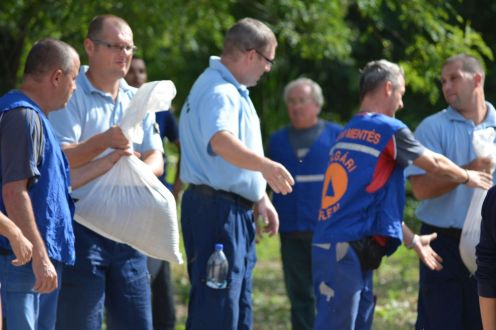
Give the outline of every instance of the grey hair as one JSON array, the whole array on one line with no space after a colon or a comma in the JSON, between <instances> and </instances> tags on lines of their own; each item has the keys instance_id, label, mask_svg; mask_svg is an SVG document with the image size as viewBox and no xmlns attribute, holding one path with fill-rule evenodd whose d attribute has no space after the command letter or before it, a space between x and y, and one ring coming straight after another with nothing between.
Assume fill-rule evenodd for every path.
<instances>
[{"instance_id":1,"label":"grey hair","mask_svg":"<svg viewBox=\"0 0 496 330\"><path fill-rule=\"evenodd\" d=\"M381 86L384 82L389 81L391 82L394 88L398 87L400 83L400 77L404 77L404 72L402 68L398 65L386 60L382 59L380 60L372 61L366 64L366 65L362 70L359 86L360 94L360 101L369 93L374 91L377 87Z\"/></svg>"},{"instance_id":2,"label":"grey hair","mask_svg":"<svg viewBox=\"0 0 496 330\"><path fill-rule=\"evenodd\" d=\"M24 69L24 76L30 76L37 79L54 70L61 69L66 74L70 72L74 65L74 60L78 55L74 48L62 41L56 39L46 38L36 42L31 49L27 57Z\"/></svg>"},{"instance_id":3,"label":"grey hair","mask_svg":"<svg viewBox=\"0 0 496 330\"><path fill-rule=\"evenodd\" d=\"M223 56L236 54L237 52L241 52L253 49L261 51L270 45L277 45L276 37L272 31L267 25L260 21L252 18L244 18L235 23L227 32L224 39L224 45L222 54Z\"/></svg>"},{"instance_id":4,"label":"grey hair","mask_svg":"<svg viewBox=\"0 0 496 330\"><path fill-rule=\"evenodd\" d=\"M457 54L446 59L443 65L443 69L447 65L452 63L461 62L462 66L462 71L473 74L477 73L481 74L484 81L485 75L485 71L480 61L476 58L472 56L465 54Z\"/></svg>"},{"instance_id":5,"label":"grey hair","mask_svg":"<svg viewBox=\"0 0 496 330\"><path fill-rule=\"evenodd\" d=\"M289 82L285 87L283 95L285 101L287 104L289 94L293 88L301 86L310 86L311 95L315 103L321 108L324 103L324 99L321 87L314 81L308 78L299 78Z\"/></svg>"}]
</instances>

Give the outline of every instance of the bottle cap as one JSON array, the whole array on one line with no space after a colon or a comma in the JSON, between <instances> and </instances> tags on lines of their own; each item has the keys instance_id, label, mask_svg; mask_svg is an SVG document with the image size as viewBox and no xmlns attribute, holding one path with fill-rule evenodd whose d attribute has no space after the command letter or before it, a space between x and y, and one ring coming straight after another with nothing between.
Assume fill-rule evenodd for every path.
<instances>
[{"instance_id":1,"label":"bottle cap","mask_svg":"<svg viewBox=\"0 0 496 330\"><path fill-rule=\"evenodd\" d=\"M218 251L223 250L223 244L219 243L218 243L216 244L215 245L215 250Z\"/></svg>"}]
</instances>

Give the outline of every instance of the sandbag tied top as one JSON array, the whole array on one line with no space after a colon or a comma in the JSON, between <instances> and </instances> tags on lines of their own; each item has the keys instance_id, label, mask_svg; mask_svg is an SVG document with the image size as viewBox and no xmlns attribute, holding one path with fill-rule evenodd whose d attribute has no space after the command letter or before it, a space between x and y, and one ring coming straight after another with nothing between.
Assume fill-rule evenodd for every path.
<instances>
[{"instance_id":1,"label":"sandbag tied top","mask_svg":"<svg viewBox=\"0 0 496 330\"><path fill-rule=\"evenodd\" d=\"M177 92L174 83L169 80L164 80L162 81L154 81L143 84L137 91L129 105L124 111L124 114L120 126L125 136L134 143L141 144L143 137L143 132L141 124L147 112L152 112L165 111L170 109L171 103Z\"/></svg>"}]
</instances>

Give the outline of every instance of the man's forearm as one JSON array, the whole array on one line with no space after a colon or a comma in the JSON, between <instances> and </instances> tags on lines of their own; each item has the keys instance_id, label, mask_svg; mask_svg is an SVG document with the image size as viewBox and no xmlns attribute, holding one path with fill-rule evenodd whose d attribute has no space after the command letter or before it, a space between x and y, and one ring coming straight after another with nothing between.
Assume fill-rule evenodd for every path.
<instances>
[{"instance_id":1,"label":"man's forearm","mask_svg":"<svg viewBox=\"0 0 496 330\"><path fill-rule=\"evenodd\" d=\"M141 158L143 162L149 166L152 170L154 174L158 177L162 175L164 171L163 155L161 151L155 150L151 150L142 154Z\"/></svg>"},{"instance_id":2,"label":"man's forearm","mask_svg":"<svg viewBox=\"0 0 496 330\"><path fill-rule=\"evenodd\" d=\"M27 191L27 180L22 180L4 184L2 191L4 203L8 216L21 230L24 235L33 245L33 257L47 257L48 255L42 238L39 232L36 224L31 202L30 197Z\"/></svg>"}]
</instances>

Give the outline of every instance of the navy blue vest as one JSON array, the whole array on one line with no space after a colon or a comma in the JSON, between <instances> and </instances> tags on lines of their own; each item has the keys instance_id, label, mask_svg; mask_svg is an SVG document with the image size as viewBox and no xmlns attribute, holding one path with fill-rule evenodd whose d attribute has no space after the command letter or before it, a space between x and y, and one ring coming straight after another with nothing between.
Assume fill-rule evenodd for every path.
<instances>
[{"instance_id":1,"label":"navy blue vest","mask_svg":"<svg viewBox=\"0 0 496 330\"><path fill-rule=\"evenodd\" d=\"M386 176L383 183L373 188L371 186L376 168L381 169L379 162L380 156L391 141L395 132L400 129L406 127L401 121L381 114L372 114L368 113L354 116L341 133L331 151L330 162L326 172L317 226L314 235L314 243L331 243L351 241L360 239L366 236L380 235L389 237L387 248L387 254L391 254L401 242L402 238L401 225L405 200L405 180L402 167L397 165L394 159L384 158L380 161L387 161L393 170L386 174L378 172Z\"/></svg>"},{"instance_id":2,"label":"navy blue vest","mask_svg":"<svg viewBox=\"0 0 496 330\"><path fill-rule=\"evenodd\" d=\"M0 113L26 107L36 112L40 118L43 126L44 144L44 153L39 168L40 176L37 182L29 189L29 193L37 226L41 236L44 241L49 257L67 264L74 264L75 259L74 238L72 223L74 211L74 205L69 194L70 179L68 163L53 133L52 127L45 115L34 102L19 91L11 91L0 98ZM5 237L0 237L0 246L10 249L10 245ZM3 199L0 193L0 207L2 212L6 213ZM0 176L0 183L4 185Z\"/></svg>"},{"instance_id":3,"label":"navy blue vest","mask_svg":"<svg viewBox=\"0 0 496 330\"><path fill-rule=\"evenodd\" d=\"M269 144L271 159L284 165L295 179L295 185L292 193L285 195L273 193L273 203L278 213L280 221L280 232L290 232L313 231L317 222L318 213L320 206L322 187L324 174L328 164L329 154L330 148L334 143L338 134L341 130L340 126L325 122L324 130L312 145L303 159L298 159L289 141L289 132L288 127L280 130L272 135Z\"/></svg>"}]
</instances>

